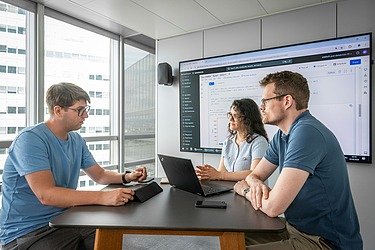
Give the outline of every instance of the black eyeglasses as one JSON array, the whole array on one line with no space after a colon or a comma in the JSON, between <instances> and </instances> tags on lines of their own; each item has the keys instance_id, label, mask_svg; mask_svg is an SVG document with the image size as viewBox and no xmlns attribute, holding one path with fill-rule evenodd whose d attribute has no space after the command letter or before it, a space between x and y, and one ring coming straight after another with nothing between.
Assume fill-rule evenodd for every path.
<instances>
[{"instance_id":1,"label":"black eyeglasses","mask_svg":"<svg viewBox=\"0 0 375 250\"><path fill-rule=\"evenodd\" d=\"M87 115L90 109L90 106L89 105L85 107L76 108L78 109L70 108L68 107L67 109L73 110L77 112L78 116L80 116L80 117L84 115L86 113Z\"/></svg>"},{"instance_id":2,"label":"black eyeglasses","mask_svg":"<svg viewBox=\"0 0 375 250\"><path fill-rule=\"evenodd\" d=\"M230 112L227 113L227 118L230 119L238 120L239 119L245 117L242 115L237 114L233 114Z\"/></svg>"},{"instance_id":3,"label":"black eyeglasses","mask_svg":"<svg viewBox=\"0 0 375 250\"><path fill-rule=\"evenodd\" d=\"M264 98L260 100L262 106L265 106L268 101L279 98L289 95L287 94L281 94L283 95L274 96L276 97L266 98L264 100Z\"/></svg>"}]
</instances>

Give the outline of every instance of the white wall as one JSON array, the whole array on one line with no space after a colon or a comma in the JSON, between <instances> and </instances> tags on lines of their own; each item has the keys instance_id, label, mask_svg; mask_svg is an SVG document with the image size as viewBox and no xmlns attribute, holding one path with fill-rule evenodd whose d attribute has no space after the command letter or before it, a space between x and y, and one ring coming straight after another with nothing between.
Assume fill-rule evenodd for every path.
<instances>
[{"instance_id":1,"label":"white wall","mask_svg":"<svg viewBox=\"0 0 375 250\"><path fill-rule=\"evenodd\" d=\"M169 62L174 70L174 76L178 75L179 61L230 53L253 50L289 44L304 42L367 32L372 32L375 37L375 17L373 13L375 9L375 0L346 0L293 11L215 28L157 41L157 62ZM219 161L219 155L179 152L179 94L178 77L176 77L174 85L169 87L161 85L157 86L157 152L191 158L194 164L210 163L216 166ZM375 189L375 164L350 164L348 166L352 191L360 221L362 235L364 242L364 249L375 249L375 237L372 236L375 229L375 201L373 193ZM158 161L159 176L165 176ZM275 182L277 175L273 175L270 184ZM372 132L375 127L373 118ZM372 95L374 98L374 88L372 88ZM375 83L374 75L371 82ZM371 108L374 110L374 100ZM375 141L373 132L373 141ZM374 147L372 151L374 156Z\"/></svg>"}]
</instances>

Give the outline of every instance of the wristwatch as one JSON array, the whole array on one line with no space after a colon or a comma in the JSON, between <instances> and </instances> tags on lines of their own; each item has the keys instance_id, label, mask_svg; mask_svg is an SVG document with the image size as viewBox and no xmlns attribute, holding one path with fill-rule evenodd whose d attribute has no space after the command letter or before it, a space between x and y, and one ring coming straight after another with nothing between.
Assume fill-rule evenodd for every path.
<instances>
[{"instance_id":1,"label":"wristwatch","mask_svg":"<svg viewBox=\"0 0 375 250\"><path fill-rule=\"evenodd\" d=\"M246 197L246 194L250 191L250 187L248 187L244 189L243 192L243 196Z\"/></svg>"},{"instance_id":2,"label":"wristwatch","mask_svg":"<svg viewBox=\"0 0 375 250\"><path fill-rule=\"evenodd\" d=\"M132 172L130 171L124 171L126 172L122 174L122 183L125 184L130 183L130 181L127 181L125 177L126 175L127 174Z\"/></svg>"}]
</instances>

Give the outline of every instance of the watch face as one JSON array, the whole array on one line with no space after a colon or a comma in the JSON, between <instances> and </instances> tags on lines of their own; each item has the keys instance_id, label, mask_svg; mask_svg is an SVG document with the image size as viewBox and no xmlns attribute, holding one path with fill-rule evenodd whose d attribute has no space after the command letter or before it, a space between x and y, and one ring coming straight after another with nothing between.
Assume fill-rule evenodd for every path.
<instances>
[{"instance_id":1,"label":"watch face","mask_svg":"<svg viewBox=\"0 0 375 250\"><path fill-rule=\"evenodd\" d=\"M243 196L247 196L246 195L250 190L249 186L248 188L244 189L243 192Z\"/></svg>"}]
</instances>

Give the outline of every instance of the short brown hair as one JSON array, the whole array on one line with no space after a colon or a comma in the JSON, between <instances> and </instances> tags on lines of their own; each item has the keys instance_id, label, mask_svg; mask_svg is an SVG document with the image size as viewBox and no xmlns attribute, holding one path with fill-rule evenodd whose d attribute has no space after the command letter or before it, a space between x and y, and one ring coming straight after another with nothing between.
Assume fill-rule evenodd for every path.
<instances>
[{"instance_id":1,"label":"short brown hair","mask_svg":"<svg viewBox=\"0 0 375 250\"><path fill-rule=\"evenodd\" d=\"M296 109L299 110L307 108L309 100L310 94L309 87L306 79L300 74L296 72L285 71L278 72L269 74L260 81L260 86L264 87L269 84L274 83L275 85L275 89L274 93L277 95L284 95L288 94L292 96L296 103Z\"/></svg>"},{"instance_id":2,"label":"short brown hair","mask_svg":"<svg viewBox=\"0 0 375 250\"><path fill-rule=\"evenodd\" d=\"M55 106L59 106L63 108L66 108L71 106L77 101L84 100L90 103L90 98L86 91L85 91L80 87L76 85L71 83L61 82L62 83L55 84L50 87L47 91L46 96L46 102L48 106L50 112L53 112L52 111Z\"/></svg>"}]
</instances>

